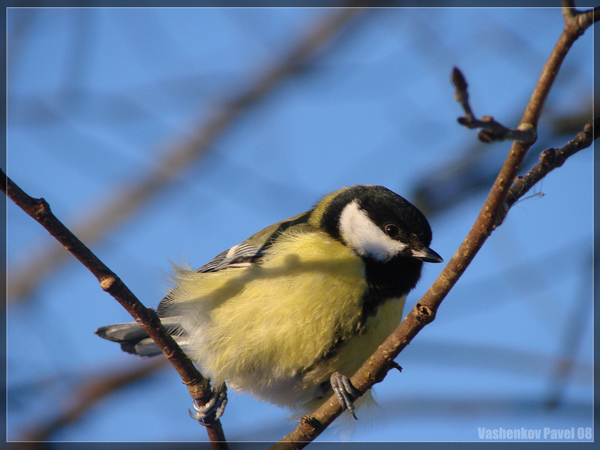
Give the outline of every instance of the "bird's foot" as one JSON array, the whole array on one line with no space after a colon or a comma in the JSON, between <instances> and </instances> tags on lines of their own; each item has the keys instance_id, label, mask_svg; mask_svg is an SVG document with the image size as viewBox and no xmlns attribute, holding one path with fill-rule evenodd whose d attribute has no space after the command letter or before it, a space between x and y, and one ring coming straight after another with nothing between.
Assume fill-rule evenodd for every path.
<instances>
[{"instance_id":1,"label":"bird's foot","mask_svg":"<svg viewBox=\"0 0 600 450\"><path fill-rule=\"evenodd\" d=\"M214 415L213 420L218 420L223 415L227 401L227 392L226 387L224 383L222 388L220 387L213 390L211 398L205 405L199 406L195 399L193 402L193 406L194 412L189 410L190 417L199 421L202 425L206 425L206 419L213 415Z\"/></svg>"},{"instance_id":2,"label":"bird's foot","mask_svg":"<svg viewBox=\"0 0 600 450\"><path fill-rule=\"evenodd\" d=\"M349 411L356 420L357 420L355 413L355 408L352 397L357 398L361 396L361 393L355 389L351 383L349 378L339 372L333 372L330 377L330 383L332 388L336 395L341 406Z\"/></svg>"}]
</instances>

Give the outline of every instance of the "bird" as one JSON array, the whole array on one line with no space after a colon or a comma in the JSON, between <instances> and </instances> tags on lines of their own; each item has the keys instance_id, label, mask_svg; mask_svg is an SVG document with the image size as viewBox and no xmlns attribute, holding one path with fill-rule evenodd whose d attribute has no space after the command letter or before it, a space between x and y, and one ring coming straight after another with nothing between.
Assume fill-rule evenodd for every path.
<instances>
[{"instance_id":1,"label":"bird","mask_svg":"<svg viewBox=\"0 0 600 450\"><path fill-rule=\"evenodd\" d=\"M156 311L164 326L204 375L213 381L213 398L201 407L194 401L190 416L204 424L208 417L221 418L227 403L227 387L302 414L315 409L334 393L342 406L356 418L354 401L360 396L349 379L401 321L406 296L415 287L421 276L423 262L440 263L444 259L430 247L433 232L426 218L413 204L387 188L376 185L354 185L336 190L320 199L312 209L267 227L220 254L198 269L174 266L172 278L173 288L159 304ZM162 352L136 322L102 326L95 331L101 338L120 343L123 351L141 356L155 356Z\"/></svg>"}]
</instances>

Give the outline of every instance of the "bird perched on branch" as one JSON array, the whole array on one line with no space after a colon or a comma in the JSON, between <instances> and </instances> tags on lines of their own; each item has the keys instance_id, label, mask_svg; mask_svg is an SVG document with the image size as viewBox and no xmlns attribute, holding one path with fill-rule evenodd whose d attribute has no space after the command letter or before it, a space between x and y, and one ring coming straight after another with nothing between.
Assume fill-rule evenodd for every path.
<instances>
[{"instance_id":1,"label":"bird perched on branch","mask_svg":"<svg viewBox=\"0 0 600 450\"><path fill-rule=\"evenodd\" d=\"M442 262L442 258L429 247L432 237L430 225L423 214L408 201L384 187L372 185L358 185L340 189L322 198L313 209L268 227L221 254L197 270L176 267L173 276L175 287L159 304L157 312L162 322L187 354L214 383L214 398L201 408L194 402L192 417L202 421L210 415L221 416L227 400L226 386L248 393L259 399L303 412L316 408L335 392L342 406L354 414L354 401L359 395L348 379L377 348L401 321L405 298L419 281L423 262ZM160 350L136 322L99 327L96 333L103 338L120 343L124 351L142 356L160 355Z\"/></svg>"}]
</instances>

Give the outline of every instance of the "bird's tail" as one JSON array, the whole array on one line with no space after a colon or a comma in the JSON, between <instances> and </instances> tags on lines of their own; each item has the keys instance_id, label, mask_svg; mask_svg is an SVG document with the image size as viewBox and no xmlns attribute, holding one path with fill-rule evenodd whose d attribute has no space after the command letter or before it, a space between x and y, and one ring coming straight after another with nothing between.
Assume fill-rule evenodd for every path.
<instances>
[{"instance_id":1,"label":"bird's tail","mask_svg":"<svg viewBox=\"0 0 600 450\"><path fill-rule=\"evenodd\" d=\"M149 357L158 355L162 353L160 349L142 328L135 322L124 323L104 326L97 329L95 333L102 338L110 341L119 343L123 351L140 356ZM179 317L162 317L161 321L163 325L181 347L185 347L188 339L182 332Z\"/></svg>"}]
</instances>

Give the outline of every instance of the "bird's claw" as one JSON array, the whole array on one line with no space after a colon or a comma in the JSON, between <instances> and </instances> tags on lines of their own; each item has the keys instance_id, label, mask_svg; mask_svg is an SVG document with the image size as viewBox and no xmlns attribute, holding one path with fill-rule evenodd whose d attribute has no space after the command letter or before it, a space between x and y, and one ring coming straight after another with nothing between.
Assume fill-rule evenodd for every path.
<instances>
[{"instance_id":1,"label":"bird's claw","mask_svg":"<svg viewBox=\"0 0 600 450\"><path fill-rule=\"evenodd\" d=\"M330 378L330 383L333 390L334 391L341 406L346 409L351 413L355 420L357 420L355 413L355 408L352 397L357 398L361 396L361 393L355 389L351 383L349 378L339 372L333 372Z\"/></svg>"},{"instance_id":2,"label":"bird's claw","mask_svg":"<svg viewBox=\"0 0 600 450\"><path fill-rule=\"evenodd\" d=\"M193 404L193 408L195 412L188 410L191 418L199 421L201 425L206 425L206 419L214 414L214 420L218 420L223 415L227 401L227 394L225 389L218 389L214 391L212 396L208 402L200 407L194 399Z\"/></svg>"}]
</instances>

